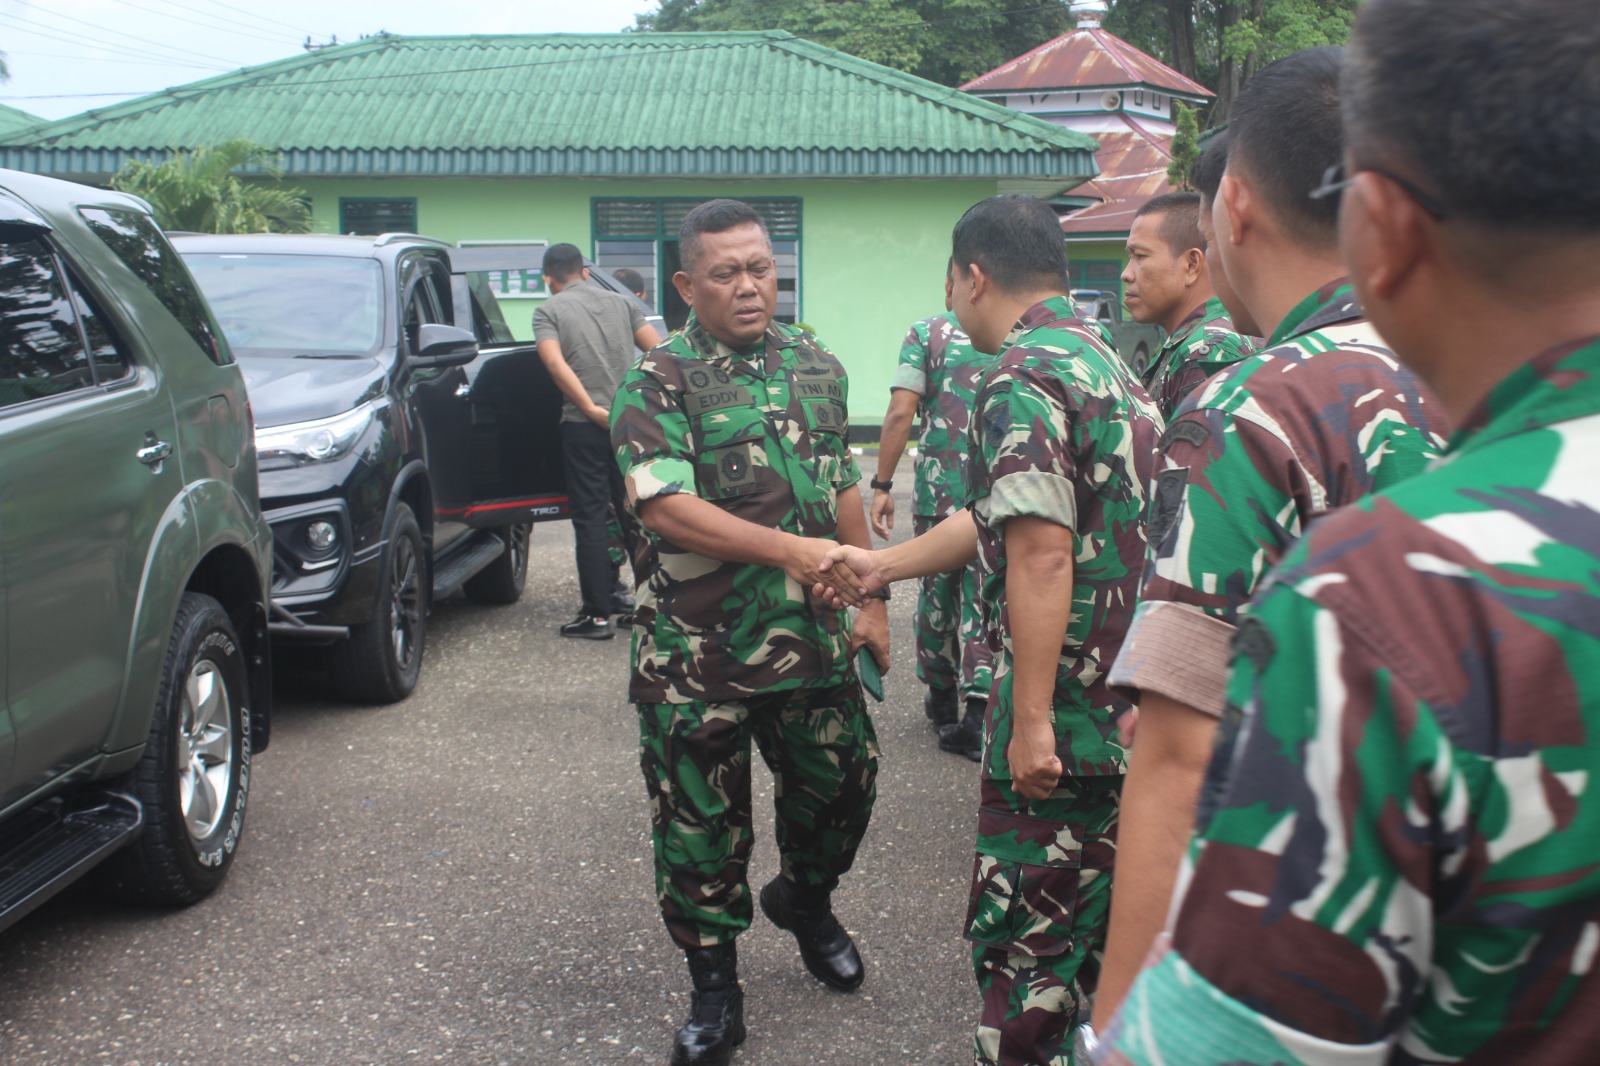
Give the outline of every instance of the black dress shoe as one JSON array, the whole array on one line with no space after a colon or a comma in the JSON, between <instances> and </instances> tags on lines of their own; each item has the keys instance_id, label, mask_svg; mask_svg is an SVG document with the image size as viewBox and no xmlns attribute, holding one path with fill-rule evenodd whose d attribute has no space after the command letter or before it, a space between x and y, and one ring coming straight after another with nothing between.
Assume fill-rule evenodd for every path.
<instances>
[{"instance_id":1,"label":"black dress shoe","mask_svg":"<svg viewBox=\"0 0 1600 1066\"><path fill-rule=\"evenodd\" d=\"M795 936L806 968L817 979L837 991L851 992L860 986L864 978L864 966L853 942L834 917L827 894L805 896L781 875L765 885L760 894L761 909L774 924Z\"/></svg>"},{"instance_id":2,"label":"black dress shoe","mask_svg":"<svg viewBox=\"0 0 1600 1066\"><path fill-rule=\"evenodd\" d=\"M736 1048L747 1036L742 1015L742 990L737 981L735 944L729 944L686 952L693 985L690 1016L677 1033L670 1061L671 1066L728 1066Z\"/></svg>"},{"instance_id":3,"label":"black dress shoe","mask_svg":"<svg viewBox=\"0 0 1600 1066\"><path fill-rule=\"evenodd\" d=\"M956 723L960 714L957 691L953 688L944 688L929 686L924 699L925 716L937 727Z\"/></svg>"},{"instance_id":4,"label":"black dress shoe","mask_svg":"<svg viewBox=\"0 0 1600 1066\"><path fill-rule=\"evenodd\" d=\"M632 592L624 582L619 582L611 594L609 608L612 615L628 615L635 609L636 603Z\"/></svg>"},{"instance_id":5,"label":"black dress shoe","mask_svg":"<svg viewBox=\"0 0 1600 1066\"><path fill-rule=\"evenodd\" d=\"M613 627L607 617L592 617L585 613L580 613L574 620L559 627L559 633L564 637L598 640L609 640L614 638Z\"/></svg>"}]
</instances>

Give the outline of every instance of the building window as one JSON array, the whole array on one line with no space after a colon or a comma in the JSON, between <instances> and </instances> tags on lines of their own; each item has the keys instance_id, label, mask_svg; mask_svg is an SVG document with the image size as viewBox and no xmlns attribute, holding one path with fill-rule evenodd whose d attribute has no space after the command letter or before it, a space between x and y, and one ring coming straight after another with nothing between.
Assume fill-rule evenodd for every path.
<instances>
[{"instance_id":1,"label":"building window","mask_svg":"<svg viewBox=\"0 0 1600 1066\"><path fill-rule=\"evenodd\" d=\"M377 235L394 232L413 233L418 231L416 198L342 198L340 200L340 234Z\"/></svg>"},{"instance_id":2,"label":"building window","mask_svg":"<svg viewBox=\"0 0 1600 1066\"><path fill-rule=\"evenodd\" d=\"M1120 277L1124 267L1120 261L1104 260L1085 260L1072 262L1070 266L1070 277L1074 289L1094 289L1120 294Z\"/></svg>"},{"instance_id":3,"label":"building window","mask_svg":"<svg viewBox=\"0 0 1600 1066\"><path fill-rule=\"evenodd\" d=\"M637 271L644 278L647 296L663 317L669 329L681 328L689 313L670 279L681 267L678 249L678 232L685 214L706 199L688 198L596 198L592 200L592 227L595 262L611 271L624 267ZM775 319L789 323L799 320L799 264L801 229L801 200L797 198L745 199L764 218L777 260L778 291Z\"/></svg>"}]
</instances>

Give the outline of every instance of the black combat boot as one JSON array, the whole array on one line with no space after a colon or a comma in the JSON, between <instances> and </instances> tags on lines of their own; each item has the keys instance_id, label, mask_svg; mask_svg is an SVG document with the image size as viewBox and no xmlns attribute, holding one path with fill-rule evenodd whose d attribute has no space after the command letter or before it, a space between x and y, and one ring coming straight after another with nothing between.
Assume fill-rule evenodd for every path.
<instances>
[{"instance_id":1,"label":"black combat boot","mask_svg":"<svg viewBox=\"0 0 1600 1066\"><path fill-rule=\"evenodd\" d=\"M742 1012L742 990L737 979L736 944L728 944L685 952L693 983L690 1015L677 1034L670 1062L672 1066L726 1066L731 1062L735 1047L744 1042L746 1035Z\"/></svg>"},{"instance_id":2,"label":"black combat boot","mask_svg":"<svg viewBox=\"0 0 1600 1066\"><path fill-rule=\"evenodd\" d=\"M849 934L839 925L832 912L828 892L802 888L780 875L765 885L760 894L761 909L775 925L795 935L806 968L816 978L837 991L850 992L859 987L864 978L864 965Z\"/></svg>"},{"instance_id":3,"label":"black combat boot","mask_svg":"<svg viewBox=\"0 0 1600 1066\"><path fill-rule=\"evenodd\" d=\"M935 728L939 729L948 724L954 724L959 716L958 694L953 687L939 687L930 685L924 699L924 707L926 716L933 724Z\"/></svg>"},{"instance_id":4,"label":"black combat boot","mask_svg":"<svg viewBox=\"0 0 1600 1066\"><path fill-rule=\"evenodd\" d=\"M610 597L609 610L612 615L629 615L634 611L636 604L632 588L626 579L619 576L614 584Z\"/></svg>"},{"instance_id":5,"label":"black combat boot","mask_svg":"<svg viewBox=\"0 0 1600 1066\"><path fill-rule=\"evenodd\" d=\"M985 699L977 698L966 700L965 712L960 722L941 727L938 745L941 750L962 755L973 761L981 761L983 756Z\"/></svg>"}]
</instances>

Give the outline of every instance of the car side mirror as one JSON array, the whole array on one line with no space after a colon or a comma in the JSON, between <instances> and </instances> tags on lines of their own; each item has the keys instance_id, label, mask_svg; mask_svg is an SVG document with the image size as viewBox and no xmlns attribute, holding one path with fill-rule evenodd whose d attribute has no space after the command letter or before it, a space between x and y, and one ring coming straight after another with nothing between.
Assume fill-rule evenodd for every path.
<instances>
[{"instance_id":1,"label":"car side mirror","mask_svg":"<svg viewBox=\"0 0 1600 1066\"><path fill-rule=\"evenodd\" d=\"M418 340L417 351L411 360L411 365L420 368L432 368L456 366L471 362L478 355L478 345L475 336L469 331L459 327L435 323L425 323L420 326Z\"/></svg>"}]
</instances>

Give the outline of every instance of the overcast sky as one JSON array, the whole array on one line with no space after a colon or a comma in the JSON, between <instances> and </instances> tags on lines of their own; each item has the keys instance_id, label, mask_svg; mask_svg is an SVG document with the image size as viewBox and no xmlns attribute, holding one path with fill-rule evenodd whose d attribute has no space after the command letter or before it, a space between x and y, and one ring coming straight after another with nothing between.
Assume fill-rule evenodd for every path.
<instances>
[{"instance_id":1,"label":"overcast sky","mask_svg":"<svg viewBox=\"0 0 1600 1066\"><path fill-rule=\"evenodd\" d=\"M635 14L655 9L655 0L274 0L0 0L0 47L12 77L0 86L0 102L46 118L58 118L243 67L301 54L308 35L317 43L348 42L382 30L407 35L579 32L615 32L633 24Z\"/></svg>"}]
</instances>

